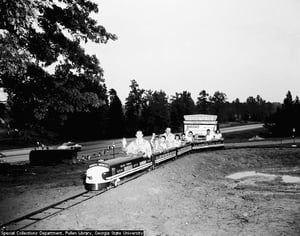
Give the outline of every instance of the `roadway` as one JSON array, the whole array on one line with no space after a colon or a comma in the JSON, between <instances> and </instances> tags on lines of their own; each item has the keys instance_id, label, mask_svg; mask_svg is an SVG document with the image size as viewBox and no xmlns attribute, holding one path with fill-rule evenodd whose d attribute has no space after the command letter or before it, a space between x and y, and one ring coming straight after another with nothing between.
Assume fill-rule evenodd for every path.
<instances>
[{"instance_id":1,"label":"roadway","mask_svg":"<svg viewBox=\"0 0 300 236\"><path fill-rule=\"evenodd\" d=\"M0 157L0 162L15 164L20 164L29 163L29 152L34 148L23 148L25 149L21 149L5 150L0 152L5 156L1 158ZM122 139L113 139L109 140L101 140L79 143L83 146L81 151L77 154L80 155L84 155L88 153L92 153L93 151L97 152L100 150L105 150L109 148L109 146L116 145L114 146L120 147L121 145ZM264 124L252 124L250 125L246 125L230 127L221 128L221 132L224 133L228 133L237 132L254 129L262 128ZM126 142L130 142L133 138L128 138ZM56 148L56 146L51 146L50 149L52 149ZM150 136L148 136L147 139L150 139Z\"/></svg>"},{"instance_id":2,"label":"roadway","mask_svg":"<svg viewBox=\"0 0 300 236\"><path fill-rule=\"evenodd\" d=\"M250 124L252 125L247 125L237 126L222 128L220 129L222 133L230 133L244 131L254 129L262 128L263 126L263 124Z\"/></svg>"}]
</instances>

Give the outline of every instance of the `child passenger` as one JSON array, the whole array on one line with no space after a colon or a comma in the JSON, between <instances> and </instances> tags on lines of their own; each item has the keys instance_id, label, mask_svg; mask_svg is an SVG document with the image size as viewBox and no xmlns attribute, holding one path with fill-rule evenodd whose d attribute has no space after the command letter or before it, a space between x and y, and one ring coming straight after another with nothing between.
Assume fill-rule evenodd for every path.
<instances>
[{"instance_id":1,"label":"child passenger","mask_svg":"<svg viewBox=\"0 0 300 236\"><path fill-rule=\"evenodd\" d=\"M182 144L185 144L186 142L186 137L185 133L182 133L181 138Z\"/></svg>"},{"instance_id":2,"label":"child passenger","mask_svg":"<svg viewBox=\"0 0 300 236\"><path fill-rule=\"evenodd\" d=\"M163 135L161 135L159 143L159 147L161 151L163 151L167 149L168 149L167 141L165 136Z\"/></svg>"},{"instance_id":3,"label":"child passenger","mask_svg":"<svg viewBox=\"0 0 300 236\"><path fill-rule=\"evenodd\" d=\"M217 129L215 133L214 138L216 140L222 140L223 139L221 131L218 129Z\"/></svg>"},{"instance_id":4,"label":"child passenger","mask_svg":"<svg viewBox=\"0 0 300 236\"><path fill-rule=\"evenodd\" d=\"M154 132L152 135L152 137L150 142L152 147L153 152L160 152L158 151L159 149L159 141L160 143L159 137L157 134L156 136Z\"/></svg>"},{"instance_id":5,"label":"child passenger","mask_svg":"<svg viewBox=\"0 0 300 236\"><path fill-rule=\"evenodd\" d=\"M174 143L174 147L180 147L182 144L182 142L180 138L180 135L176 134L175 137Z\"/></svg>"},{"instance_id":6,"label":"child passenger","mask_svg":"<svg viewBox=\"0 0 300 236\"><path fill-rule=\"evenodd\" d=\"M187 137L186 138L186 142L193 142L194 141L193 132L191 131L189 131Z\"/></svg>"},{"instance_id":7,"label":"child passenger","mask_svg":"<svg viewBox=\"0 0 300 236\"><path fill-rule=\"evenodd\" d=\"M212 130L212 133L210 129L207 129L206 140L207 141L212 141L214 138L214 133Z\"/></svg>"},{"instance_id":8,"label":"child passenger","mask_svg":"<svg viewBox=\"0 0 300 236\"><path fill-rule=\"evenodd\" d=\"M165 151L167 149L167 145L166 138L164 135L159 136L161 137L157 136L154 136L156 137L151 139L154 141L151 141L154 154L155 153L159 153Z\"/></svg>"}]
</instances>

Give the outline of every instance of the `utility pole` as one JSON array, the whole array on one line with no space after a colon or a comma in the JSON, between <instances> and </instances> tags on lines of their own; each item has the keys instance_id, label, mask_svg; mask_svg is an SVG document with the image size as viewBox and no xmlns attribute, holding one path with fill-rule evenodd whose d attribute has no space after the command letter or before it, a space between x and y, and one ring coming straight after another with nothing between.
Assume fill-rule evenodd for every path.
<instances>
[{"instance_id":1,"label":"utility pole","mask_svg":"<svg viewBox=\"0 0 300 236\"><path fill-rule=\"evenodd\" d=\"M295 136L296 130L294 127L292 130L292 134L293 142L292 147L297 147L296 143L295 142Z\"/></svg>"}]
</instances>

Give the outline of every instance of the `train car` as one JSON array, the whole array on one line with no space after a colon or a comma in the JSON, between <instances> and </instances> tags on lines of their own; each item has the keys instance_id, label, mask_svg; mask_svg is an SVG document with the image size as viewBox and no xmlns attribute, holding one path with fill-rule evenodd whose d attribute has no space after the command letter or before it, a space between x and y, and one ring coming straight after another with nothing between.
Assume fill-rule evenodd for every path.
<instances>
[{"instance_id":1,"label":"train car","mask_svg":"<svg viewBox=\"0 0 300 236\"><path fill-rule=\"evenodd\" d=\"M98 162L89 166L89 167L86 172L85 177L84 183L87 190L100 190L109 186L110 184L110 182L106 180L106 176L109 172L110 168L109 164L108 164L104 162Z\"/></svg>"},{"instance_id":2,"label":"train car","mask_svg":"<svg viewBox=\"0 0 300 236\"><path fill-rule=\"evenodd\" d=\"M184 144L184 145L180 147L172 148L168 149L163 152L159 153L154 153L153 156L153 163L155 166L163 162L168 160L175 159L180 156L189 152L192 150L192 144L190 143L188 144Z\"/></svg>"},{"instance_id":3,"label":"train car","mask_svg":"<svg viewBox=\"0 0 300 236\"><path fill-rule=\"evenodd\" d=\"M192 149L192 145L193 144L190 143L186 144L182 146L177 148L177 156L180 156L191 151Z\"/></svg>"},{"instance_id":4,"label":"train car","mask_svg":"<svg viewBox=\"0 0 300 236\"><path fill-rule=\"evenodd\" d=\"M117 186L120 179L124 177L145 169L150 168L153 164L153 157L149 158L144 157L140 156L136 157L137 156L129 156L127 157L120 157L105 161L101 161L94 164L90 165L85 175L85 188L88 190L99 190L103 188L107 187L111 184Z\"/></svg>"},{"instance_id":5,"label":"train car","mask_svg":"<svg viewBox=\"0 0 300 236\"><path fill-rule=\"evenodd\" d=\"M177 148L170 148L172 149L165 150L165 151L161 153L157 153L153 154L154 164L155 165L161 164L160 163L177 157Z\"/></svg>"}]
</instances>

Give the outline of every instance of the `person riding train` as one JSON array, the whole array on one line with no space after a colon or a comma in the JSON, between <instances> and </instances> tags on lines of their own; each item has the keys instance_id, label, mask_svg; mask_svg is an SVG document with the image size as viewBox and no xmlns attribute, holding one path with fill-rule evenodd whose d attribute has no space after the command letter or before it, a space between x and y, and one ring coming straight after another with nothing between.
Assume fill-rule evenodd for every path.
<instances>
[{"instance_id":1,"label":"person riding train","mask_svg":"<svg viewBox=\"0 0 300 236\"><path fill-rule=\"evenodd\" d=\"M218 128L215 133L214 138L216 140L223 140L223 137L221 132Z\"/></svg>"},{"instance_id":2,"label":"person riding train","mask_svg":"<svg viewBox=\"0 0 300 236\"><path fill-rule=\"evenodd\" d=\"M175 136L174 147L178 147L182 146L182 142L181 138L179 134L176 134Z\"/></svg>"},{"instance_id":3,"label":"person riding train","mask_svg":"<svg viewBox=\"0 0 300 236\"><path fill-rule=\"evenodd\" d=\"M152 151L151 146L149 142L143 138L143 134L142 131L138 130L136 133L136 139L129 144L126 148L126 151L127 155L142 155L142 156L150 158L152 154Z\"/></svg>"},{"instance_id":4,"label":"person riding train","mask_svg":"<svg viewBox=\"0 0 300 236\"><path fill-rule=\"evenodd\" d=\"M166 137L163 135L159 135L161 136L156 136L154 140L153 142L152 140L153 145L152 146L153 149L153 153L160 153L168 149L167 140L166 142Z\"/></svg>"},{"instance_id":5,"label":"person riding train","mask_svg":"<svg viewBox=\"0 0 300 236\"><path fill-rule=\"evenodd\" d=\"M167 148L172 148L174 146L175 136L172 132L171 134L171 128L167 127L164 134L162 135L165 136L166 140Z\"/></svg>"},{"instance_id":6,"label":"person riding train","mask_svg":"<svg viewBox=\"0 0 300 236\"><path fill-rule=\"evenodd\" d=\"M186 142L189 143L193 142L194 140L193 132L191 131L189 131L185 139L186 139Z\"/></svg>"},{"instance_id":7,"label":"person riding train","mask_svg":"<svg viewBox=\"0 0 300 236\"><path fill-rule=\"evenodd\" d=\"M214 132L209 129L207 129L206 136L206 141L208 142L214 140Z\"/></svg>"}]
</instances>

